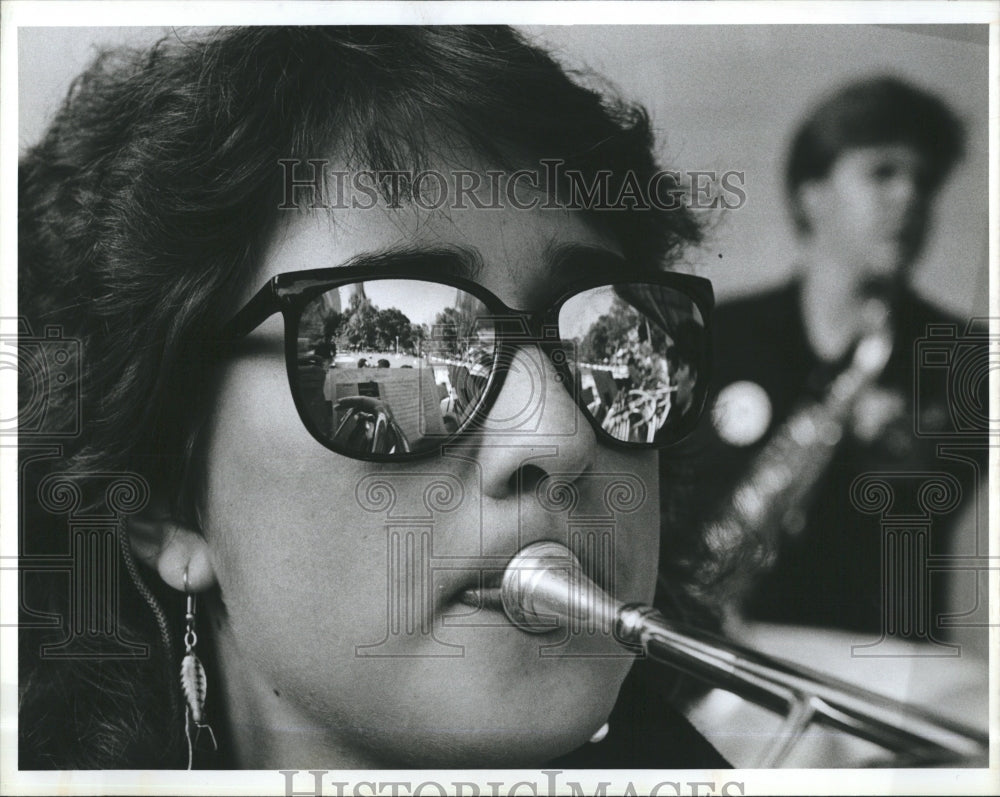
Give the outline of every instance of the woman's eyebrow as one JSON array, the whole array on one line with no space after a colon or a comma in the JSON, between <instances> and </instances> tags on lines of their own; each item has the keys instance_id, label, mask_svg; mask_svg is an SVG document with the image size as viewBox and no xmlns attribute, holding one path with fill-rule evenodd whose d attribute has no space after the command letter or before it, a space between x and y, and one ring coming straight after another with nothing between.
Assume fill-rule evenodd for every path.
<instances>
[{"instance_id":1,"label":"woman's eyebrow","mask_svg":"<svg viewBox=\"0 0 1000 797\"><path fill-rule=\"evenodd\" d=\"M388 268L405 270L409 267L432 270L443 275L458 276L477 282L484 269L484 263L481 253L476 249L450 244L424 247L395 247L379 251L363 253L345 262L342 266L378 269ZM547 246L543 257L545 266L554 280L575 278L592 275L603 275L621 270L627 263L624 257L610 249L597 245L573 243L560 243Z\"/></svg>"},{"instance_id":2,"label":"woman's eyebrow","mask_svg":"<svg viewBox=\"0 0 1000 797\"><path fill-rule=\"evenodd\" d=\"M400 247L365 253L352 258L342 265L349 267L383 269L388 268L405 270L409 268L429 269L443 275L463 277L470 280L477 280L483 269L483 260L478 250L454 245L441 245L430 247Z\"/></svg>"}]
</instances>

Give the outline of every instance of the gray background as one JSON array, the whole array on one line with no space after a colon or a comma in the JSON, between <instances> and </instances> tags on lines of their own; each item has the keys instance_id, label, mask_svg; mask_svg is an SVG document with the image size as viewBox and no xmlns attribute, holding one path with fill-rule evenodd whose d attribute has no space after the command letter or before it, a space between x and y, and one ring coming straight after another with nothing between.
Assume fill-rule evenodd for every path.
<instances>
[{"instance_id":1,"label":"gray background","mask_svg":"<svg viewBox=\"0 0 1000 797\"><path fill-rule=\"evenodd\" d=\"M692 256L702 273L712 278L721 301L786 279L797 254L780 189L783 156L793 128L819 95L848 79L875 72L891 72L942 94L969 125L969 155L942 193L934 231L914 276L919 291L960 316L987 315L988 67L987 27L962 25L906 26L712 26L549 26L524 29L549 47L569 66L590 68L606 77L628 97L642 101L649 108L658 131L663 165L680 169L738 170L746 173L747 203L741 209L717 215L706 248ZM27 28L19 30L19 137L22 148L37 140L72 80L101 45L145 44L165 35L175 35L172 28L101 28Z\"/></svg>"}]
</instances>

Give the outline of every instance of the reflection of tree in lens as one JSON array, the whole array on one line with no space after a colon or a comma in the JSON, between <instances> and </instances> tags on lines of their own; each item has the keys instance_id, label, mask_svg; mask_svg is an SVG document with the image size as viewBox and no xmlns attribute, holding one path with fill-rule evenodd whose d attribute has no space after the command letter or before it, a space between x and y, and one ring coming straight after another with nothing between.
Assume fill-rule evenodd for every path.
<instances>
[{"instance_id":1,"label":"reflection of tree in lens","mask_svg":"<svg viewBox=\"0 0 1000 797\"><path fill-rule=\"evenodd\" d=\"M651 442L666 425L683 417L692 404L703 354L701 350L704 332L696 306L684 294L664 286L628 283L614 286L614 294L607 312L597 317L582 338L576 339L582 370L581 385L587 382L588 409L606 431L618 439L636 442Z\"/></svg>"},{"instance_id":2,"label":"reflection of tree in lens","mask_svg":"<svg viewBox=\"0 0 1000 797\"><path fill-rule=\"evenodd\" d=\"M437 343L437 351L443 355L464 361L472 365L485 356L491 358L493 346L492 326L485 319L487 314L484 306L475 296L460 290L456 290L454 305L446 308L437 314L434 321L434 337Z\"/></svg>"},{"instance_id":3,"label":"reflection of tree in lens","mask_svg":"<svg viewBox=\"0 0 1000 797\"><path fill-rule=\"evenodd\" d=\"M635 331L639 324L639 317L637 312L619 296L615 296L609 312L598 317L581 340L577 341L581 358L587 361L604 363L609 362L628 339L630 332Z\"/></svg>"},{"instance_id":4,"label":"reflection of tree in lens","mask_svg":"<svg viewBox=\"0 0 1000 797\"><path fill-rule=\"evenodd\" d=\"M299 331L299 336L307 338L313 343L323 340L330 340L336 337L340 327L344 321L338 291L334 290L325 293L308 303L304 309L300 320Z\"/></svg>"},{"instance_id":5,"label":"reflection of tree in lens","mask_svg":"<svg viewBox=\"0 0 1000 797\"><path fill-rule=\"evenodd\" d=\"M367 298L361 295L355 294L351 299L349 306L345 314L346 318L341 333L348 343L356 348L374 348L376 335L376 319L379 311Z\"/></svg>"},{"instance_id":6,"label":"reflection of tree in lens","mask_svg":"<svg viewBox=\"0 0 1000 797\"><path fill-rule=\"evenodd\" d=\"M662 326L638 311L623 298L617 295L613 298L609 311L596 319L582 339L576 339L580 355L586 362L609 363L617 356L624 357L627 363L627 355L647 357L652 351L663 351L668 341L668 336Z\"/></svg>"},{"instance_id":7,"label":"reflection of tree in lens","mask_svg":"<svg viewBox=\"0 0 1000 797\"><path fill-rule=\"evenodd\" d=\"M439 352L461 358L466 352L469 340L477 323L475 314L465 309L457 307L447 307L436 315L434 322L434 335Z\"/></svg>"},{"instance_id":8,"label":"reflection of tree in lens","mask_svg":"<svg viewBox=\"0 0 1000 797\"><path fill-rule=\"evenodd\" d=\"M393 307L377 312L375 320L375 347L380 350L396 349L397 344L400 350L408 350L411 346L411 323L408 317L397 308Z\"/></svg>"},{"instance_id":9,"label":"reflection of tree in lens","mask_svg":"<svg viewBox=\"0 0 1000 797\"><path fill-rule=\"evenodd\" d=\"M397 307L381 309L368 299L361 285L351 287L351 297L347 308L341 311L338 290L331 290L309 303L303 312L300 324L300 337L308 338L313 344L323 341L359 349L369 349L381 351L416 351L421 343L427 336L425 328L418 324L413 324L405 313Z\"/></svg>"}]
</instances>

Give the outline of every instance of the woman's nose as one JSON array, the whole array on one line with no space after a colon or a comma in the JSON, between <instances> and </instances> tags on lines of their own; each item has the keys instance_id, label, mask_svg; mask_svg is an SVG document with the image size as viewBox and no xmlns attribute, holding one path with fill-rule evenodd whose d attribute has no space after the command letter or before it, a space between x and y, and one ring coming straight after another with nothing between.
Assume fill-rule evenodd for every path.
<instances>
[{"instance_id":1,"label":"woman's nose","mask_svg":"<svg viewBox=\"0 0 1000 797\"><path fill-rule=\"evenodd\" d=\"M530 344L517 348L499 394L485 419L478 458L482 473L484 493L493 498L502 498L524 487L525 474L545 475L558 473L562 479L574 480L595 465L597 444L594 431L572 396L573 386L564 384L565 379L538 345Z\"/></svg>"}]
</instances>

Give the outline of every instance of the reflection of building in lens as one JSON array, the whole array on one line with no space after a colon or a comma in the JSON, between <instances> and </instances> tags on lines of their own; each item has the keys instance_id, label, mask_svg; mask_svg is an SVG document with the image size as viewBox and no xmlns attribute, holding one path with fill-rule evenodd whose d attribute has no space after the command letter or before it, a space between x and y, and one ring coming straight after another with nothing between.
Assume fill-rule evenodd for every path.
<instances>
[{"instance_id":1,"label":"reflection of building in lens","mask_svg":"<svg viewBox=\"0 0 1000 797\"><path fill-rule=\"evenodd\" d=\"M354 304L368 301L363 281L342 286L338 289L325 291L319 298L324 316L342 313L344 306L350 307ZM340 294L343 293L343 300Z\"/></svg>"}]
</instances>

